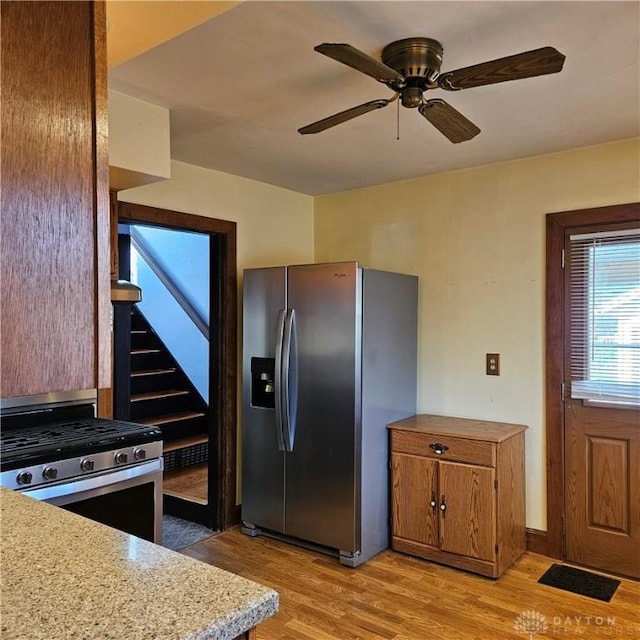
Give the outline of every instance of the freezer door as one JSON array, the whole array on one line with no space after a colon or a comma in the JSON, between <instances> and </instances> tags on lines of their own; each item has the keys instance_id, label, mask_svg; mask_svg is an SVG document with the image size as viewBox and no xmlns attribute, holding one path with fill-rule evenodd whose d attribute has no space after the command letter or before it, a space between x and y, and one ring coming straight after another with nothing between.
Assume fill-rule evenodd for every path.
<instances>
[{"instance_id":1,"label":"freezer door","mask_svg":"<svg viewBox=\"0 0 640 640\"><path fill-rule=\"evenodd\" d=\"M275 362L279 329L286 305L286 268L267 268L245 270L243 290L243 388L242 449L242 518L245 522L280 532L284 532L284 452L282 444L282 433L276 422L275 399L277 391L275 377Z\"/></svg>"},{"instance_id":2,"label":"freezer door","mask_svg":"<svg viewBox=\"0 0 640 640\"><path fill-rule=\"evenodd\" d=\"M285 526L287 535L346 551L359 550L360 531L359 514L359 452L361 295L361 277L357 263L330 264L294 266L288 268L288 307L294 311L297 361L297 401L295 431L292 451L287 453Z\"/></svg>"}]
</instances>

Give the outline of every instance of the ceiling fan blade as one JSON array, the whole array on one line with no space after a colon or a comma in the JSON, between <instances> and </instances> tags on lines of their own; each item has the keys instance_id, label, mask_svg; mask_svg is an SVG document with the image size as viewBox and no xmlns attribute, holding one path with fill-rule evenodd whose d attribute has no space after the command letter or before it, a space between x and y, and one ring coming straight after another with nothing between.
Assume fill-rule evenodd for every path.
<instances>
[{"instance_id":1,"label":"ceiling fan blade","mask_svg":"<svg viewBox=\"0 0 640 640\"><path fill-rule=\"evenodd\" d=\"M427 101L418 107L419 112L444 135L453 143L458 143L470 140L478 134L480 130L477 126L446 102L440 99L433 99Z\"/></svg>"},{"instance_id":2,"label":"ceiling fan blade","mask_svg":"<svg viewBox=\"0 0 640 640\"><path fill-rule=\"evenodd\" d=\"M332 43L324 43L314 47L314 50L320 53L346 65L394 88L399 88L405 84L405 78L395 70L352 46L348 44Z\"/></svg>"},{"instance_id":3,"label":"ceiling fan blade","mask_svg":"<svg viewBox=\"0 0 640 640\"><path fill-rule=\"evenodd\" d=\"M561 71L564 62L565 56L552 47L545 47L533 50L510 56L447 72L440 75L437 81L439 87L446 90L457 90L554 73Z\"/></svg>"},{"instance_id":4,"label":"ceiling fan blade","mask_svg":"<svg viewBox=\"0 0 640 640\"><path fill-rule=\"evenodd\" d=\"M356 106L323 119L297 130L301 134L315 134L369 112L386 106L397 97L390 99L380 99L372 101Z\"/></svg>"}]
</instances>

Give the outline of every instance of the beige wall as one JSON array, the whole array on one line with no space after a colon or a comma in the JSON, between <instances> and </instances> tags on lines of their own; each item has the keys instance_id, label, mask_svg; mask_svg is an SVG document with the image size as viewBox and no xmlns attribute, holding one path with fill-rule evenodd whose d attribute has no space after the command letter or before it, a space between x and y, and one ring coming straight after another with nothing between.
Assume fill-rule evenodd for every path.
<instances>
[{"instance_id":1,"label":"beige wall","mask_svg":"<svg viewBox=\"0 0 640 640\"><path fill-rule=\"evenodd\" d=\"M356 259L366 266L416 274L420 277L419 345L419 411L526 424L527 526L546 531L546 501L544 424L544 319L545 213L640 201L640 141L636 139L568 152L476 168L315 198L315 257L318 262ZM501 377L485 376L485 355L488 351L501 353Z\"/></svg>"},{"instance_id":2,"label":"beige wall","mask_svg":"<svg viewBox=\"0 0 640 640\"><path fill-rule=\"evenodd\" d=\"M171 179L120 192L119 200L236 222L237 226L237 264L239 276L244 268L313 261L313 198L309 196L244 178L179 162L171 161Z\"/></svg>"},{"instance_id":3,"label":"beige wall","mask_svg":"<svg viewBox=\"0 0 640 640\"><path fill-rule=\"evenodd\" d=\"M109 152L110 188L125 189L169 178L171 174L170 163L170 115L168 109L140 100L113 90L109 90L108 108L109 120Z\"/></svg>"}]
</instances>

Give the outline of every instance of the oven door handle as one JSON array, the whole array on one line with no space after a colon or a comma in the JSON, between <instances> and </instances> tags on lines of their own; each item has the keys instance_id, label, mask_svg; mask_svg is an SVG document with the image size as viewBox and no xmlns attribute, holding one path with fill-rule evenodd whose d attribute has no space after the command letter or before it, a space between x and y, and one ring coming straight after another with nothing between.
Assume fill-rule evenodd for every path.
<instances>
[{"instance_id":1,"label":"oven door handle","mask_svg":"<svg viewBox=\"0 0 640 640\"><path fill-rule=\"evenodd\" d=\"M63 505L83 498L79 495L89 491L93 495L99 495L111 491L114 485L134 481L145 476L162 472L163 468L163 460L159 458L132 466L108 472L101 472L75 480L68 480L57 483L18 491L21 493L42 501L50 502L57 505Z\"/></svg>"}]
</instances>

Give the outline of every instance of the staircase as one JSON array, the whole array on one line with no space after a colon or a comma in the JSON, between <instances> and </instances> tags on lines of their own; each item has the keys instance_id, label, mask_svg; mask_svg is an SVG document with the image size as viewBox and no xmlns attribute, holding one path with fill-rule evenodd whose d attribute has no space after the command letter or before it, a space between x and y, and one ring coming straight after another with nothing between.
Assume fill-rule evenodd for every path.
<instances>
[{"instance_id":1,"label":"staircase","mask_svg":"<svg viewBox=\"0 0 640 640\"><path fill-rule=\"evenodd\" d=\"M163 432L165 473L164 482L165 493L206 503L206 484L209 449L208 407L163 343L137 308L133 306L131 310L129 420L139 423L159 426ZM200 497L190 498L181 491L185 476L193 477L195 471L200 471L201 481L204 485L204 500L199 490Z\"/></svg>"}]
</instances>

